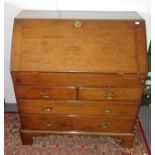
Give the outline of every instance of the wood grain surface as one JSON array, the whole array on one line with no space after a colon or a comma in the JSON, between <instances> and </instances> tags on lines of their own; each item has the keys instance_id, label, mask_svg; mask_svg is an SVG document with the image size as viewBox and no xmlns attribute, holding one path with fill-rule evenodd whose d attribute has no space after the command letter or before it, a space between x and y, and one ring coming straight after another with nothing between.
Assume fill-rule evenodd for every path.
<instances>
[{"instance_id":1,"label":"wood grain surface","mask_svg":"<svg viewBox=\"0 0 155 155\"><path fill-rule=\"evenodd\" d=\"M12 72L14 80L14 81L16 84L17 85L31 85L42 86L40 85L49 86L95 86L114 87L139 87L143 86L144 83L141 82L142 78L140 75L134 74L103 74L99 73L95 74L87 73L48 73L28 72L18 72L16 73Z\"/></svg>"},{"instance_id":2,"label":"wood grain surface","mask_svg":"<svg viewBox=\"0 0 155 155\"><path fill-rule=\"evenodd\" d=\"M77 95L76 88L74 87L38 87L22 86L18 86L14 88L16 89L15 90L17 99L71 99L69 100L73 99L77 99Z\"/></svg>"},{"instance_id":3,"label":"wood grain surface","mask_svg":"<svg viewBox=\"0 0 155 155\"><path fill-rule=\"evenodd\" d=\"M90 131L99 132L125 132L132 132L135 122L135 118L133 117L113 117L89 116L63 116L65 115L54 116L48 115L50 116L40 115L22 115L21 118L22 127L25 129L34 130L48 130L53 131L51 130L64 131L85 131L92 132Z\"/></svg>"},{"instance_id":4,"label":"wood grain surface","mask_svg":"<svg viewBox=\"0 0 155 155\"><path fill-rule=\"evenodd\" d=\"M89 101L62 101L44 100L18 100L19 106L19 108L21 115L28 114L32 114L57 115L99 115L106 116L106 115L118 117L116 116L136 116L139 109L139 104L132 102L115 102L109 101L105 102Z\"/></svg>"},{"instance_id":5,"label":"wood grain surface","mask_svg":"<svg viewBox=\"0 0 155 155\"><path fill-rule=\"evenodd\" d=\"M105 100L122 101L140 101L142 94L143 90L140 86L140 88L124 88L120 87L114 88L116 87L112 88L101 88L95 87L97 88L89 87L80 87L79 90L79 99L82 100Z\"/></svg>"},{"instance_id":6,"label":"wood grain surface","mask_svg":"<svg viewBox=\"0 0 155 155\"><path fill-rule=\"evenodd\" d=\"M25 20L15 20L12 51L13 52L11 70L14 71L22 71L55 72L92 72L115 73L123 72L126 73L146 73L146 59L143 57L146 57L146 51L144 39L145 35L144 28L144 22L141 20L139 25L135 25L135 21L127 20L80 20L81 26L76 28L75 24L76 20L34 20L29 19ZM138 54L141 53L142 55Z\"/></svg>"}]
</instances>

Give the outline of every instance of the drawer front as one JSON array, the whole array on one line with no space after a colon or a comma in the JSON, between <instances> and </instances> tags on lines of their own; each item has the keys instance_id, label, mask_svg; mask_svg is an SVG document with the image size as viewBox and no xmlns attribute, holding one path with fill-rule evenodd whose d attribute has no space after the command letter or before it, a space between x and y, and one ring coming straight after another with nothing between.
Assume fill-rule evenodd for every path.
<instances>
[{"instance_id":1,"label":"drawer front","mask_svg":"<svg viewBox=\"0 0 155 155\"><path fill-rule=\"evenodd\" d=\"M19 86L15 87L15 90L17 99L76 99L76 88L72 87L49 87L51 88L47 87L36 87L22 86Z\"/></svg>"},{"instance_id":2,"label":"drawer front","mask_svg":"<svg viewBox=\"0 0 155 155\"><path fill-rule=\"evenodd\" d=\"M26 114L42 114L49 115L47 114L70 115L99 115L126 116L136 116L139 108L139 105L134 103L130 103L126 102L127 103L111 102L98 102L70 101L62 101L36 100L18 100L19 109L21 114L21 115Z\"/></svg>"},{"instance_id":3,"label":"drawer front","mask_svg":"<svg viewBox=\"0 0 155 155\"><path fill-rule=\"evenodd\" d=\"M66 131L85 131L104 132L132 132L135 122L135 118L133 117L123 117L125 118L117 117L106 117L92 116L94 117L88 116L62 116L49 116L45 117L44 115L26 115L21 117L22 128L26 129L35 130L47 130Z\"/></svg>"},{"instance_id":4,"label":"drawer front","mask_svg":"<svg viewBox=\"0 0 155 155\"><path fill-rule=\"evenodd\" d=\"M140 88L90 88L86 87L88 88L81 87L79 91L79 99L84 100L110 100L127 101L140 101L142 94L142 90L144 89Z\"/></svg>"},{"instance_id":5,"label":"drawer front","mask_svg":"<svg viewBox=\"0 0 155 155\"><path fill-rule=\"evenodd\" d=\"M37 85L64 86L102 86L125 87L136 87L142 86L142 84L141 77L136 75L128 75L108 74L97 74L77 73L37 73L31 72L27 73L21 72L23 73L12 74L14 81L16 85Z\"/></svg>"}]
</instances>

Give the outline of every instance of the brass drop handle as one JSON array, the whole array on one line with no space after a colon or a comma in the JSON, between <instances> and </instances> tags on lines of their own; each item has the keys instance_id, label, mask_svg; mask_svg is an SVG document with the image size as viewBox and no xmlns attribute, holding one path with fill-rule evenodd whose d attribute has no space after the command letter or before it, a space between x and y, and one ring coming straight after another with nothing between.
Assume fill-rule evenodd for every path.
<instances>
[{"instance_id":1,"label":"brass drop handle","mask_svg":"<svg viewBox=\"0 0 155 155\"><path fill-rule=\"evenodd\" d=\"M115 93L111 92L106 92L105 94L104 92L104 97L109 100L113 99L113 98L115 95Z\"/></svg>"},{"instance_id":2,"label":"brass drop handle","mask_svg":"<svg viewBox=\"0 0 155 155\"><path fill-rule=\"evenodd\" d=\"M104 128L108 128L110 124L111 123L105 122L101 122L101 126Z\"/></svg>"},{"instance_id":3,"label":"brass drop handle","mask_svg":"<svg viewBox=\"0 0 155 155\"><path fill-rule=\"evenodd\" d=\"M79 21L75 21L74 24L74 25L76 28L80 28L82 25L83 24Z\"/></svg>"},{"instance_id":4,"label":"brass drop handle","mask_svg":"<svg viewBox=\"0 0 155 155\"><path fill-rule=\"evenodd\" d=\"M48 92L42 92L40 93L43 98L50 98L51 94Z\"/></svg>"},{"instance_id":5,"label":"brass drop handle","mask_svg":"<svg viewBox=\"0 0 155 155\"><path fill-rule=\"evenodd\" d=\"M46 126L46 127L50 127L54 125L53 124L52 122L45 122Z\"/></svg>"},{"instance_id":6,"label":"brass drop handle","mask_svg":"<svg viewBox=\"0 0 155 155\"><path fill-rule=\"evenodd\" d=\"M48 112L53 110L53 107L43 107L44 112L45 111L49 111Z\"/></svg>"},{"instance_id":7,"label":"brass drop handle","mask_svg":"<svg viewBox=\"0 0 155 155\"><path fill-rule=\"evenodd\" d=\"M109 113L113 112L112 111L112 109L110 108L106 108L105 107L104 112Z\"/></svg>"}]
</instances>

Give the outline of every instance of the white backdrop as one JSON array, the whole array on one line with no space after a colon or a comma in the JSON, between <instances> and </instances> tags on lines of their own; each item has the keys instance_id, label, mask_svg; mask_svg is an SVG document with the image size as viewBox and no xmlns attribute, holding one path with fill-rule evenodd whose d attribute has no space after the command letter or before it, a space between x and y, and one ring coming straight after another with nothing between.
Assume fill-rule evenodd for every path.
<instances>
[{"instance_id":1,"label":"white backdrop","mask_svg":"<svg viewBox=\"0 0 155 155\"><path fill-rule=\"evenodd\" d=\"M11 42L12 33L13 21L14 17L22 10L74 10L105 11L137 11L146 21L147 40L147 44L148 46L151 36L151 25L150 27L151 21L151 0L98 0L47 0L4 0L5 4L4 7L5 11L4 22L4 26L5 32L4 30L5 35L4 42L5 43L4 48L4 78L5 76L4 83L4 94L6 103L16 103L10 74L9 69L10 64Z\"/></svg>"}]
</instances>

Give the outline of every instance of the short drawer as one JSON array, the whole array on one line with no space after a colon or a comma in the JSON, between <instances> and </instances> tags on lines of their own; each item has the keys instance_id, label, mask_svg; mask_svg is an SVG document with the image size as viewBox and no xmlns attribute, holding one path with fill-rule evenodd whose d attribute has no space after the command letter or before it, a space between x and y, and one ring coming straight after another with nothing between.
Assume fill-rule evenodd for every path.
<instances>
[{"instance_id":1,"label":"short drawer","mask_svg":"<svg viewBox=\"0 0 155 155\"><path fill-rule=\"evenodd\" d=\"M108 132L132 132L135 122L135 118L133 117L111 117L91 116L56 116L32 115L26 115L21 117L22 128L24 129L37 130L65 131L81 131Z\"/></svg>"},{"instance_id":2,"label":"short drawer","mask_svg":"<svg viewBox=\"0 0 155 155\"><path fill-rule=\"evenodd\" d=\"M91 88L81 87L79 90L79 99L82 100L107 100L130 101L138 101L140 100L142 95L142 90L144 89L140 88Z\"/></svg>"},{"instance_id":3,"label":"short drawer","mask_svg":"<svg viewBox=\"0 0 155 155\"><path fill-rule=\"evenodd\" d=\"M140 105L133 102L132 103L128 102L120 103L122 102L105 102L95 101L97 102L89 101L59 101L39 100L18 100L19 109L21 114L21 115L26 114L43 114L47 115L51 114L60 115L98 115L117 116L136 116Z\"/></svg>"},{"instance_id":4,"label":"short drawer","mask_svg":"<svg viewBox=\"0 0 155 155\"><path fill-rule=\"evenodd\" d=\"M17 86L16 88L15 86L16 97L19 99L76 99L76 88L72 87L39 87L23 86Z\"/></svg>"}]
</instances>

